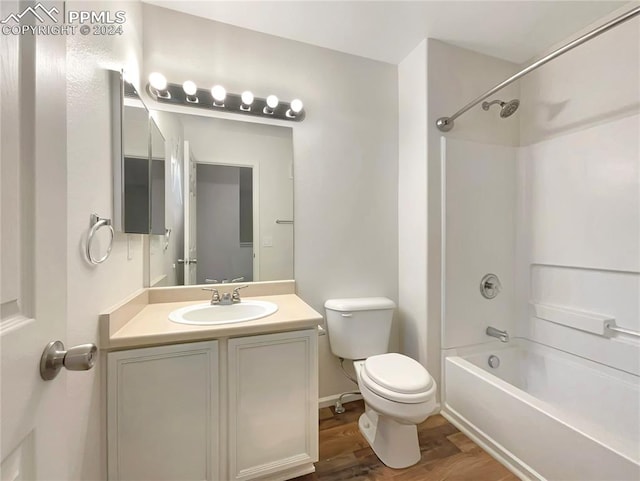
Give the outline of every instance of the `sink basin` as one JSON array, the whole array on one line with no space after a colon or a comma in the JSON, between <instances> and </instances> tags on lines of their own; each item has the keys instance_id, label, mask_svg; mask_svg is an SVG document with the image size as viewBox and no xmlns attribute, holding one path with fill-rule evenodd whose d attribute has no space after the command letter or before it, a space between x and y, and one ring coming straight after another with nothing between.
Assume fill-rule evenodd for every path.
<instances>
[{"instance_id":1,"label":"sink basin","mask_svg":"<svg viewBox=\"0 0 640 481\"><path fill-rule=\"evenodd\" d=\"M278 310L278 306L272 302L253 300L244 300L239 303L228 305L211 305L210 303L193 305L182 308L174 311L169 314L169 320L175 323L197 325L211 325L244 322L253 320L268 316L274 313Z\"/></svg>"}]
</instances>

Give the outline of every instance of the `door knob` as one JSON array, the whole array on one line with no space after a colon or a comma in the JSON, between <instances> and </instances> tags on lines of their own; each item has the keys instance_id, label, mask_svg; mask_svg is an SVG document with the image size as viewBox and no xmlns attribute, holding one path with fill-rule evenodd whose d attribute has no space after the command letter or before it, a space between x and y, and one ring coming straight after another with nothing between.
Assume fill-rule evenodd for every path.
<instances>
[{"instance_id":1,"label":"door knob","mask_svg":"<svg viewBox=\"0 0 640 481\"><path fill-rule=\"evenodd\" d=\"M185 265L193 264L197 264L197 259L179 259L177 260L178 264L187 264Z\"/></svg>"},{"instance_id":2,"label":"door knob","mask_svg":"<svg viewBox=\"0 0 640 481\"><path fill-rule=\"evenodd\" d=\"M69 370L79 371L91 369L95 364L95 359L98 348L95 344L84 344L73 347L65 351L64 344L60 341L53 341L48 344L43 352L40 363L40 373L43 380L51 380L55 378L63 366Z\"/></svg>"}]
</instances>

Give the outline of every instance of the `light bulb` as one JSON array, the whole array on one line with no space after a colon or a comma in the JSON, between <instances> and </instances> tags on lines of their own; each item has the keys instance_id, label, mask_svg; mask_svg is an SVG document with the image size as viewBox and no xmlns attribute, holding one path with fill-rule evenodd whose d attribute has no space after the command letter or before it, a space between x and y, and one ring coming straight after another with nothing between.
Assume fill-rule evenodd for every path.
<instances>
[{"instance_id":1,"label":"light bulb","mask_svg":"<svg viewBox=\"0 0 640 481\"><path fill-rule=\"evenodd\" d=\"M225 88L220 85L215 85L211 90L211 94L213 98L216 102L224 102L224 101L226 97L226 92Z\"/></svg>"},{"instance_id":2,"label":"light bulb","mask_svg":"<svg viewBox=\"0 0 640 481\"><path fill-rule=\"evenodd\" d=\"M291 101L290 106L291 111L295 114L299 114L302 111L303 107L303 102L299 99L295 99Z\"/></svg>"},{"instance_id":3,"label":"light bulb","mask_svg":"<svg viewBox=\"0 0 640 481\"><path fill-rule=\"evenodd\" d=\"M192 96L196 95L197 91L197 87L195 83L192 81L188 80L183 83L183 89L186 95L191 96Z\"/></svg>"},{"instance_id":4,"label":"light bulb","mask_svg":"<svg viewBox=\"0 0 640 481\"><path fill-rule=\"evenodd\" d=\"M149 75L149 83L155 90L159 91L163 91L167 89L167 80L163 74L156 72L154 72Z\"/></svg>"},{"instance_id":5,"label":"light bulb","mask_svg":"<svg viewBox=\"0 0 640 481\"><path fill-rule=\"evenodd\" d=\"M241 98L243 105L248 106L252 104L254 100L254 95L249 91L245 91L241 94Z\"/></svg>"},{"instance_id":6,"label":"light bulb","mask_svg":"<svg viewBox=\"0 0 640 481\"><path fill-rule=\"evenodd\" d=\"M267 106L271 109L275 109L278 105L279 101L276 95L269 95L266 100L266 102Z\"/></svg>"}]
</instances>

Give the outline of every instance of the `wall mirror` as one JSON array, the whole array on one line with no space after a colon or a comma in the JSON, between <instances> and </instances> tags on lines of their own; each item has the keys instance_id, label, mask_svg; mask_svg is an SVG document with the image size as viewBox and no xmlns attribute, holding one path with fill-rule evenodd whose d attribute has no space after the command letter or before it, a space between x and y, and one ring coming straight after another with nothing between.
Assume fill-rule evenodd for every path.
<instances>
[{"instance_id":1,"label":"wall mirror","mask_svg":"<svg viewBox=\"0 0 640 481\"><path fill-rule=\"evenodd\" d=\"M165 234L165 142L159 129L153 120L133 85L125 81L120 72L109 72L111 88L113 141L114 204L113 221L114 228L119 232L141 234L158 233Z\"/></svg>"},{"instance_id":2,"label":"wall mirror","mask_svg":"<svg viewBox=\"0 0 640 481\"><path fill-rule=\"evenodd\" d=\"M291 128L157 110L151 113L166 143L165 216L162 232L153 230L148 249L148 278L144 280L147 286L191 285L196 284L293 279L293 149Z\"/></svg>"}]
</instances>

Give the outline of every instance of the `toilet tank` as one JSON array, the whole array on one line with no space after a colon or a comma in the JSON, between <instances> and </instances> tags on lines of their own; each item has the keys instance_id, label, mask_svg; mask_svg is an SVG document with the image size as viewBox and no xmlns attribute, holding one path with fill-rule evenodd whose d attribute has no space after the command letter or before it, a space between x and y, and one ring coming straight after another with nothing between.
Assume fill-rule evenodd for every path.
<instances>
[{"instance_id":1,"label":"toilet tank","mask_svg":"<svg viewBox=\"0 0 640 481\"><path fill-rule=\"evenodd\" d=\"M347 359L364 359L374 355L386 353L388 349L389 339L395 303L390 299L382 297L332 299L325 302L327 325L329 340L332 353L336 356Z\"/></svg>"}]
</instances>

